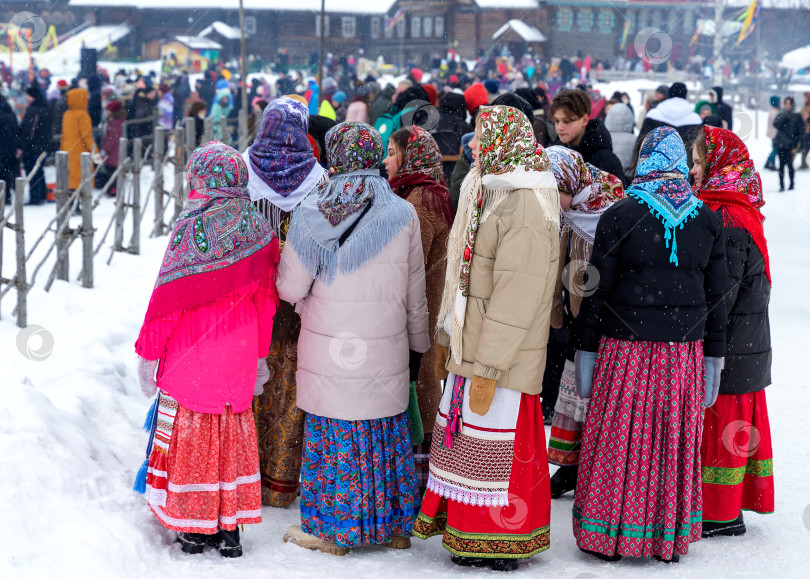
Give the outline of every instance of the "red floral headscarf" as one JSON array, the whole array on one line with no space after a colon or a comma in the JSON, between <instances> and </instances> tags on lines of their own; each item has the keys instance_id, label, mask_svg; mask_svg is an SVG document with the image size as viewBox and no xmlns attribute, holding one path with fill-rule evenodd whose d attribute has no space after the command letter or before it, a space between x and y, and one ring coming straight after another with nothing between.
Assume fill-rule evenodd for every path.
<instances>
[{"instance_id":1,"label":"red floral headscarf","mask_svg":"<svg viewBox=\"0 0 810 579\"><path fill-rule=\"evenodd\" d=\"M726 129L704 126L704 131L707 147L707 163L703 182L696 195L715 211L722 208L724 226L742 228L748 231L764 258L766 276L771 280L769 258L763 225L764 217L760 211L764 204L760 174L755 169L746 146L736 134Z\"/></svg>"}]
</instances>

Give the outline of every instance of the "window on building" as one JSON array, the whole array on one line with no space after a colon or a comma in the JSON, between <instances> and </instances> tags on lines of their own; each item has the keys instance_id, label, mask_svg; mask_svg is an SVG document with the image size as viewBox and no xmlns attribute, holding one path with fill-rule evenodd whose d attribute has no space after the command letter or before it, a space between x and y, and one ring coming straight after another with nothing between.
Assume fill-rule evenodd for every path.
<instances>
[{"instance_id":1,"label":"window on building","mask_svg":"<svg viewBox=\"0 0 810 579\"><path fill-rule=\"evenodd\" d=\"M690 10L686 12L683 21L683 32L690 35L694 35L696 25L695 20L694 12Z\"/></svg>"},{"instance_id":2,"label":"window on building","mask_svg":"<svg viewBox=\"0 0 810 579\"><path fill-rule=\"evenodd\" d=\"M411 38L419 38L421 35L421 17L411 17Z\"/></svg>"},{"instance_id":3,"label":"window on building","mask_svg":"<svg viewBox=\"0 0 810 579\"><path fill-rule=\"evenodd\" d=\"M667 31L672 34L676 33L681 16L679 12L675 10L670 10L668 14Z\"/></svg>"},{"instance_id":4,"label":"window on building","mask_svg":"<svg viewBox=\"0 0 810 579\"><path fill-rule=\"evenodd\" d=\"M370 31L372 39L379 39L381 30L381 19L378 17L373 17L371 20L371 29Z\"/></svg>"},{"instance_id":5,"label":"window on building","mask_svg":"<svg viewBox=\"0 0 810 579\"><path fill-rule=\"evenodd\" d=\"M616 22L616 13L612 10L601 10L598 14L598 19L597 23L599 31L606 34L612 32L615 26Z\"/></svg>"},{"instance_id":6,"label":"window on building","mask_svg":"<svg viewBox=\"0 0 810 579\"><path fill-rule=\"evenodd\" d=\"M424 17L422 24L422 33L425 38L431 38L433 31L433 19L430 17Z\"/></svg>"},{"instance_id":7,"label":"window on building","mask_svg":"<svg viewBox=\"0 0 810 579\"><path fill-rule=\"evenodd\" d=\"M343 38L354 38L356 35L356 17L347 17L345 16L341 18L341 34Z\"/></svg>"},{"instance_id":8,"label":"window on building","mask_svg":"<svg viewBox=\"0 0 810 579\"><path fill-rule=\"evenodd\" d=\"M656 28L661 28L663 21L662 12L659 10L653 10L650 20L650 26Z\"/></svg>"},{"instance_id":9,"label":"window on building","mask_svg":"<svg viewBox=\"0 0 810 579\"><path fill-rule=\"evenodd\" d=\"M397 23L396 27L397 31L397 37L399 38L403 38L405 37L406 29L406 20L407 19L403 18Z\"/></svg>"},{"instance_id":10,"label":"window on building","mask_svg":"<svg viewBox=\"0 0 810 579\"><path fill-rule=\"evenodd\" d=\"M626 21L630 21L630 26L629 31L633 31L637 29L637 15L635 11L631 10L626 13L625 14Z\"/></svg>"},{"instance_id":11,"label":"window on building","mask_svg":"<svg viewBox=\"0 0 810 579\"><path fill-rule=\"evenodd\" d=\"M557 10L557 24L558 28L562 31L570 31L573 26L573 12L572 8L568 7L559 7Z\"/></svg>"},{"instance_id":12,"label":"window on building","mask_svg":"<svg viewBox=\"0 0 810 579\"><path fill-rule=\"evenodd\" d=\"M321 36L321 14L316 14L315 32L316 36ZM329 17L327 14L324 18L324 36L329 36Z\"/></svg>"},{"instance_id":13,"label":"window on building","mask_svg":"<svg viewBox=\"0 0 810 579\"><path fill-rule=\"evenodd\" d=\"M436 16L434 20L434 33L435 37L440 38L444 36L444 17L440 16Z\"/></svg>"},{"instance_id":14,"label":"window on building","mask_svg":"<svg viewBox=\"0 0 810 579\"><path fill-rule=\"evenodd\" d=\"M582 8L577 13L577 26L580 31L585 32L589 32L593 28L594 24L594 14L592 9L588 8Z\"/></svg>"}]
</instances>

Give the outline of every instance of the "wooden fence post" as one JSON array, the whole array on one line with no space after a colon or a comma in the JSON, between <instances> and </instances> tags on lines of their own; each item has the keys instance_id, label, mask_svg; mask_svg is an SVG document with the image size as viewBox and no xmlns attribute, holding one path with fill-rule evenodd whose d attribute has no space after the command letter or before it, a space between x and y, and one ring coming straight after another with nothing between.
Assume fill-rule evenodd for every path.
<instances>
[{"instance_id":1,"label":"wooden fence post","mask_svg":"<svg viewBox=\"0 0 810 579\"><path fill-rule=\"evenodd\" d=\"M229 129L226 116L220 117L218 129L219 133L219 138L218 140L228 145L229 139Z\"/></svg>"},{"instance_id":2,"label":"wooden fence post","mask_svg":"<svg viewBox=\"0 0 810 579\"><path fill-rule=\"evenodd\" d=\"M215 134L214 127L213 118L209 117L206 117L203 122L204 124L204 129L203 134L202 143L206 143L215 140Z\"/></svg>"},{"instance_id":3,"label":"wooden fence post","mask_svg":"<svg viewBox=\"0 0 810 579\"><path fill-rule=\"evenodd\" d=\"M113 247L114 251L123 251L124 222L125 214L126 186L126 169L122 168L119 172L116 184L116 211L114 240ZM119 167L124 163L127 157L128 147L128 140L122 136L119 140Z\"/></svg>"},{"instance_id":4,"label":"wooden fence post","mask_svg":"<svg viewBox=\"0 0 810 579\"><path fill-rule=\"evenodd\" d=\"M248 115L246 110L243 109L239 111L238 118L238 150L240 153L247 149L248 143L250 136L248 133Z\"/></svg>"},{"instance_id":5,"label":"wooden fence post","mask_svg":"<svg viewBox=\"0 0 810 579\"><path fill-rule=\"evenodd\" d=\"M69 180L69 154L65 151L59 151L55 153L56 178L55 197L57 214L67 204L70 197ZM56 279L68 281L69 277L69 255L67 238L71 235L66 226L62 233L57 239L57 264ZM57 221L56 226L58 232L70 217L70 212L66 210Z\"/></svg>"},{"instance_id":6,"label":"wooden fence post","mask_svg":"<svg viewBox=\"0 0 810 579\"><path fill-rule=\"evenodd\" d=\"M142 140L139 138L134 139L132 171L132 201L131 205L132 213L132 234L129 246L129 252L138 255L140 252L140 224L141 220L140 191L140 176L142 161Z\"/></svg>"},{"instance_id":7,"label":"wooden fence post","mask_svg":"<svg viewBox=\"0 0 810 579\"><path fill-rule=\"evenodd\" d=\"M16 278L17 300L16 314L18 327L23 328L27 327L27 294L28 290L26 266L26 252L24 230L24 211L23 202L26 179L18 177L16 180L14 206L15 218L14 228L16 233Z\"/></svg>"},{"instance_id":8,"label":"wooden fence post","mask_svg":"<svg viewBox=\"0 0 810 579\"><path fill-rule=\"evenodd\" d=\"M175 171L174 175L173 188L175 203L174 214L172 223L176 222L178 217L182 211L184 205L183 196L185 164L185 130L182 123L176 129L174 134L175 142Z\"/></svg>"},{"instance_id":9,"label":"wooden fence post","mask_svg":"<svg viewBox=\"0 0 810 579\"><path fill-rule=\"evenodd\" d=\"M81 204L82 224L81 229L83 262L82 267L82 287L93 288L93 260L94 256L93 243L94 234L92 214L93 210L93 201L92 197L93 185L92 177L93 169L91 153L81 153L81 175L82 183L80 196Z\"/></svg>"},{"instance_id":10,"label":"wooden fence post","mask_svg":"<svg viewBox=\"0 0 810 579\"><path fill-rule=\"evenodd\" d=\"M183 189L184 193L183 198L184 204L190 192L187 183L186 174L186 169L189 161L196 147L195 132L195 120L191 117L187 117L184 122L185 124L185 153L183 169Z\"/></svg>"},{"instance_id":11,"label":"wooden fence post","mask_svg":"<svg viewBox=\"0 0 810 579\"><path fill-rule=\"evenodd\" d=\"M166 130L161 126L157 126L155 130L153 149L154 182L155 196L155 219L154 232L155 236L161 236L165 234L165 227L163 214L164 200L164 180L163 167L165 156Z\"/></svg>"}]
</instances>

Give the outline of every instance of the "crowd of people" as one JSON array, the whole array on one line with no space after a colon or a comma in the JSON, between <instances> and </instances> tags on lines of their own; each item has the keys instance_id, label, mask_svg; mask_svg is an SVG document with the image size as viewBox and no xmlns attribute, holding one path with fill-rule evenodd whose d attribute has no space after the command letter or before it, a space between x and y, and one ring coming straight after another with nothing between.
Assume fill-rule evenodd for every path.
<instances>
[{"instance_id":1,"label":"crowd of people","mask_svg":"<svg viewBox=\"0 0 810 579\"><path fill-rule=\"evenodd\" d=\"M368 77L345 93L337 84L277 85L255 102L255 138L243 153L217 141L200 144L188 162L189 202L172 231L136 346L141 387L155 401L147 421L150 444L136 483L160 524L176 532L184 553L200 553L212 546L225 558L243 555L238 526L262 521L262 506L287 507L300 497L300 524L287 529L284 541L338 556L364 544L409 549L412 538L439 537L456 565L507 571L549 547L551 499L575 490L572 522L576 545L589 555L611 562L627 556L675 562L700 538L746 533L742 510L774 511L772 453L764 389L772 382L768 316L771 276L761 210L764 203L760 176L721 105L713 108L727 128L711 126L687 100L686 87L677 82L647 104L638 124L627 94L596 102L588 90L510 87L482 78L432 84L413 70L406 80L385 87ZM241 100L223 86L209 96L222 115Z\"/></svg>"}]
</instances>

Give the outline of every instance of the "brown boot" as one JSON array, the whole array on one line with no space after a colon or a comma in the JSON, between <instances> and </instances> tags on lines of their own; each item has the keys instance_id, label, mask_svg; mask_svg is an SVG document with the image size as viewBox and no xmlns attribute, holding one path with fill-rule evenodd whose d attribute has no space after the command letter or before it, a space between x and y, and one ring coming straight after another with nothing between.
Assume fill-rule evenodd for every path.
<instances>
[{"instance_id":1,"label":"brown boot","mask_svg":"<svg viewBox=\"0 0 810 579\"><path fill-rule=\"evenodd\" d=\"M342 556L347 554L349 550L347 547L342 547L331 541L325 541L303 531L300 525L293 525L288 528L284 536L283 541L293 543L303 548L314 550L338 556Z\"/></svg>"},{"instance_id":2,"label":"brown boot","mask_svg":"<svg viewBox=\"0 0 810 579\"><path fill-rule=\"evenodd\" d=\"M382 546L393 549L407 549L411 547L411 541L410 537L399 535L392 535L391 540L386 543L382 543Z\"/></svg>"}]
</instances>

